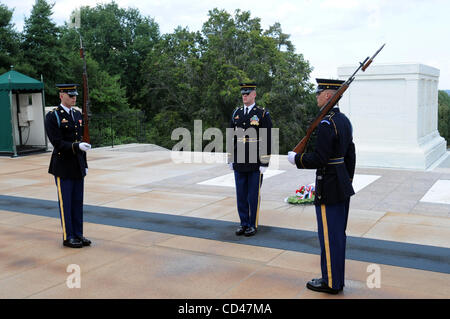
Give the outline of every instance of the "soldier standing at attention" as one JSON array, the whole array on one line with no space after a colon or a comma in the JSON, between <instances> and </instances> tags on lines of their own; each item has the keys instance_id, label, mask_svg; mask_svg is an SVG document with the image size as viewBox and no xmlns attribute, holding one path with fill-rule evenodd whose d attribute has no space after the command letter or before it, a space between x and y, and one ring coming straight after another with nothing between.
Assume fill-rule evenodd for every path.
<instances>
[{"instance_id":1,"label":"soldier standing at attention","mask_svg":"<svg viewBox=\"0 0 450 319\"><path fill-rule=\"evenodd\" d=\"M317 127L317 139L314 151L309 153L302 153L288 152L288 161L300 169L316 169L316 182L315 205L318 227L318 235L321 248L321 262L322 278L314 279L307 283L307 288L316 291L335 294L343 290L345 269L346 229L349 210L350 197L354 194L352 184L355 168L355 146L352 139L352 125L348 118L337 107L333 107ZM338 80L316 79L318 85L316 93L317 102L319 108L323 107L333 96L335 92L345 82Z\"/></svg>"},{"instance_id":2,"label":"soldier standing at attention","mask_svg":"<svg viewBox=\"0 0 450 319\"><path fill-rule=\"evenodd\" d=\"M233 154L229 154L228 161L230 168L234 170L238 213L240 218L240 225L234 234L239 235L252 236L256 234L257 230L260 198L260 188L262 184L263 175L269 165L271 150L271 133L272 123L269 112L255 103L256 93L256 83L240 83L242 99L244 105L235 109L232 116L230 126L233 130L232 144Z\"/></svg>"},{"instance_id":3,"label":"soldier standing at attention","mask_svg":"<svg viewBox=\"0 0 450 319\"><path fill-rule=\"evenodd\" d=\"M76 99L78 95L77 88L77 84L56 84L60 91L59 93L61 104L46 115L45 124L46 133L50 141L54 147L50 163L48 172L55 176L55 181L57 189L61 222L63 234L63 245L72 248L79 248L90 245L91 241L83 236L83 211L84 177L86 176L88 168L86 156L86 151L92 148L90 144L82 142L83 136L83 121L82 114L73 108L76 103Z\"/></svg>"}]
</instances>

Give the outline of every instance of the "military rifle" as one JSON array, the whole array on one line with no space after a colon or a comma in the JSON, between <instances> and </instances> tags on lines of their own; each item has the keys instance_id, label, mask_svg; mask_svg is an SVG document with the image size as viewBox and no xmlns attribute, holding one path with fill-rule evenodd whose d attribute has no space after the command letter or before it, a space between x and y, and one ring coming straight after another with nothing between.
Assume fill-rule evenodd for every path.
<instances>
[{"instance_id":1,"label":"military rifle","mask_svg":"<svg viewBox=\"0 0 450 319\"><path fill-rule=\"evenodd\" d=\"M80 36L80 55L83 60L83 110L82 108L84 125L83 132L83 141L86 142L90 144L89 126L90 104L89 95L88 82L86 62L85 56L81 35Z\"/></svg>"},{"instance_id":2,"label":"military rifle","mask_svg":"<svg viewBox=\"0 0 450 319\"><path fill-rule=\"evenodd\" d=\"M356 70L342 85L334 94L331 98L320 110L320 112L310 125L307 130L306 134L293 150L296 153L303 153L310 138L313 132L322 120L327 114L338 102L353 81L357 72L361 69L365 71L379 52L382 50L385 45L384 43L375 53L371 58L367 57L359 66Z\"/></svg>"}]
</instances>

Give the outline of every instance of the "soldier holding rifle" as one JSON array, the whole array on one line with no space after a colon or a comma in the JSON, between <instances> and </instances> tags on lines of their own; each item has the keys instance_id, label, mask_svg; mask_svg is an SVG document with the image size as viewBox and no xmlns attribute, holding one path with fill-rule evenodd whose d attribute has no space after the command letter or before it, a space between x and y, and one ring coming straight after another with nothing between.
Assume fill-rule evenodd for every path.
<instances>
[{"instance_id":1,"label":"soldier holding rifle","mask_svg":"<svg viewBox=\"0 0 450 319\"><path fill-rule=\"evenodd\" d=\"M73 108L76 103L76 99L78 95L77 84L57 84L60 94L61 104L46 115L45 124L46 132L50 141L54 147L50 163L48 172L54 176L57 190L63 237L63 245L72 248L78 248L91 245L91 241L83 236L83 209L84 179L88 170L86 152L91 148L90 144L83 142L83 130L84 124L82 114Z\"/></svg>"},{"instance_id":2,"label":"soldier holding rifle","mask_svg":"<svg viewBox=\"0 0 450 319\"><path fill-rule=\"evenodd\" d=\"M384 44L371 58L367 57L347 81L324 79L316 79L317 83L316 99L320 112L308 129L306 135L288 155L289 162L301 169L316 169L315 196L314 201L318 226L318 234L321 250L321 266L322 274L321 278L311 280L307 284L307 288L315 291L336 294L343 290L345 270L346 232L349 209L350 197L355 194L352 184L355 170L356 157L352 134L353 130L350 120L336 106L338 101L354 79L355 74L361 69L365 71L375 57L382 50ZM313 152L304 152L308 139L317 127L317 141Z\"/></svg>"},{"instance_id":3,"label":"soldier holding rifle","mask_svg":"<svg viewBox=\"0 0 450 319\"><path fill-rule=\"evenodd\" d=\"M355 169L355 148L352 138L352 126L347 117L340 111L338 107L334 107L322 120L317 129L317 141L314 151L309 153L301 153L289 152L288 158L290 163L295 165L300 169L316 169L316 184L315 203L318 228L318 232L321 249L321 259L322 277L308 282L307 287L312 290L336 294L344 288L344 278L346 235L345 233L349 209L350 196L354 194L352 186L352 181ZM318 86L316 94L319 108L323 106L345 81L321 79L317 79Z\"/></svg>"}]
</instances>

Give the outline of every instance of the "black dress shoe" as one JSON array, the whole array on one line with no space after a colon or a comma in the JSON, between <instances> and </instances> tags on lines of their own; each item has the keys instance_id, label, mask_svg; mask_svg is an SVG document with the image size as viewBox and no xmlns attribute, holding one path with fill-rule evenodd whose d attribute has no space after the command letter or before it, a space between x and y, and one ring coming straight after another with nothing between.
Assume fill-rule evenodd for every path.
<instances>
[{"instance_id":1,"label":"black dress shoe","mask_svg":"<svg viewBox=\"0 0 450 319\"><path fill-rule=\"evenodd\" d=\"M91 245L91 241L88 239L84 237L78 238L79 242L80 240L82 244L84 246L89 246Z\"/></svg>"},{"instance_id":2,"label":"black dress shoe","mask_svg":"<svg viewBox=\"0 0 450 319\"><path fill-rule=\"evenodd\" d=\"M248 227L245 231L244 235L248 237L251 236L255 235L257 231L255 227Z\"/></svg>"},{"instance_id":3,"label":"black dress shoe","mask_svg":"<svg viewBox=\"0 0 450 319\"><path fill-rule=\"evenodd\" d=\"M306 284L307 288L314 291L327 293L332 294L336 294L343 290L344 289L335 289L331 288L320 278L318 279L313 279Z\"/></svg>"},{"instance_id":4,"label":"black dress shoe","mask_svg":"<svg viewBox=\"0 0 450 319\"><path fill-rule=\"evenodd\" d=\"M236 230L235 234L238 236L243 235L245 232L247 228L246 226L238 226L240 227Z\"/></svg>"},{"instance_id":5,"label":"black dress shoe","mask_svg":"<svg viewBox=\"0 0 450 319\"><path fill-rule=\"evenodd\" d=\"M83 246L82 242L79 240L75 238L69 238L71 239L65 240L63 241L63 245L67 247L74 248L82 248Z\"/></svg>"}]
</instances>

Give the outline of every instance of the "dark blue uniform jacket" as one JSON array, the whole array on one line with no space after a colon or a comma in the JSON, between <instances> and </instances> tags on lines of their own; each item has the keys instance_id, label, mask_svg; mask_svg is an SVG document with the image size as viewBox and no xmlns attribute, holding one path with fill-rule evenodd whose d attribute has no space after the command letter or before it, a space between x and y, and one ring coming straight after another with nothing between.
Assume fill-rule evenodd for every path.
<instances>
[{"instance_id":1,"label":"dark blue uniform jacket","mask_svg":"<svg viewBox=\"0 0 450 319\"><path fill-rule=\"evenodd\" d=\"M245 115L243 107L237 108L233 113L229 127L233 129L234 136L227 136L227 141L232 144L228 146L233 152L228 154L228 162L233 164L233 170L240 172L258 171L260 166L269 166L271 151L271 136L272 122L269 112L256 104L247 115Z\"/></svg>"},{"instance_id":2,"label":"dark blue uniform jacket","mask_svg":"<svg viewBox=\"0 0 450 319\"><path fill-rule=\"evenodd\" d=\"M82 142L83 134L83 121L82 114L73 108L74 119L60 106L54 109L46 115L45 123L45 127L47 135L54 148L51 159L48 172L63 179L80 179L86 175L87 161L85 152L79 149L79 143ZM57 117L55 113L59 114Z\"/></svg>"},{"instance_id":3,"label":"dark blue uniform jacket","mask_svg":"<svg viewBox=\"0 0 450 319\"><path fill-rule=\"evenodd\" d=\"M356 159L355 152L355 147L352 137L352 127L348 118L337 108L333 108L324 118L319 125L317 129L317 138L314 152L306 153L298 153L295 158L297 168L316 169L316 189L315 204L333 204L347 200L352 195L355 193L352 186L352 181L354 176Z\"/></svg>"}]
</instances>

